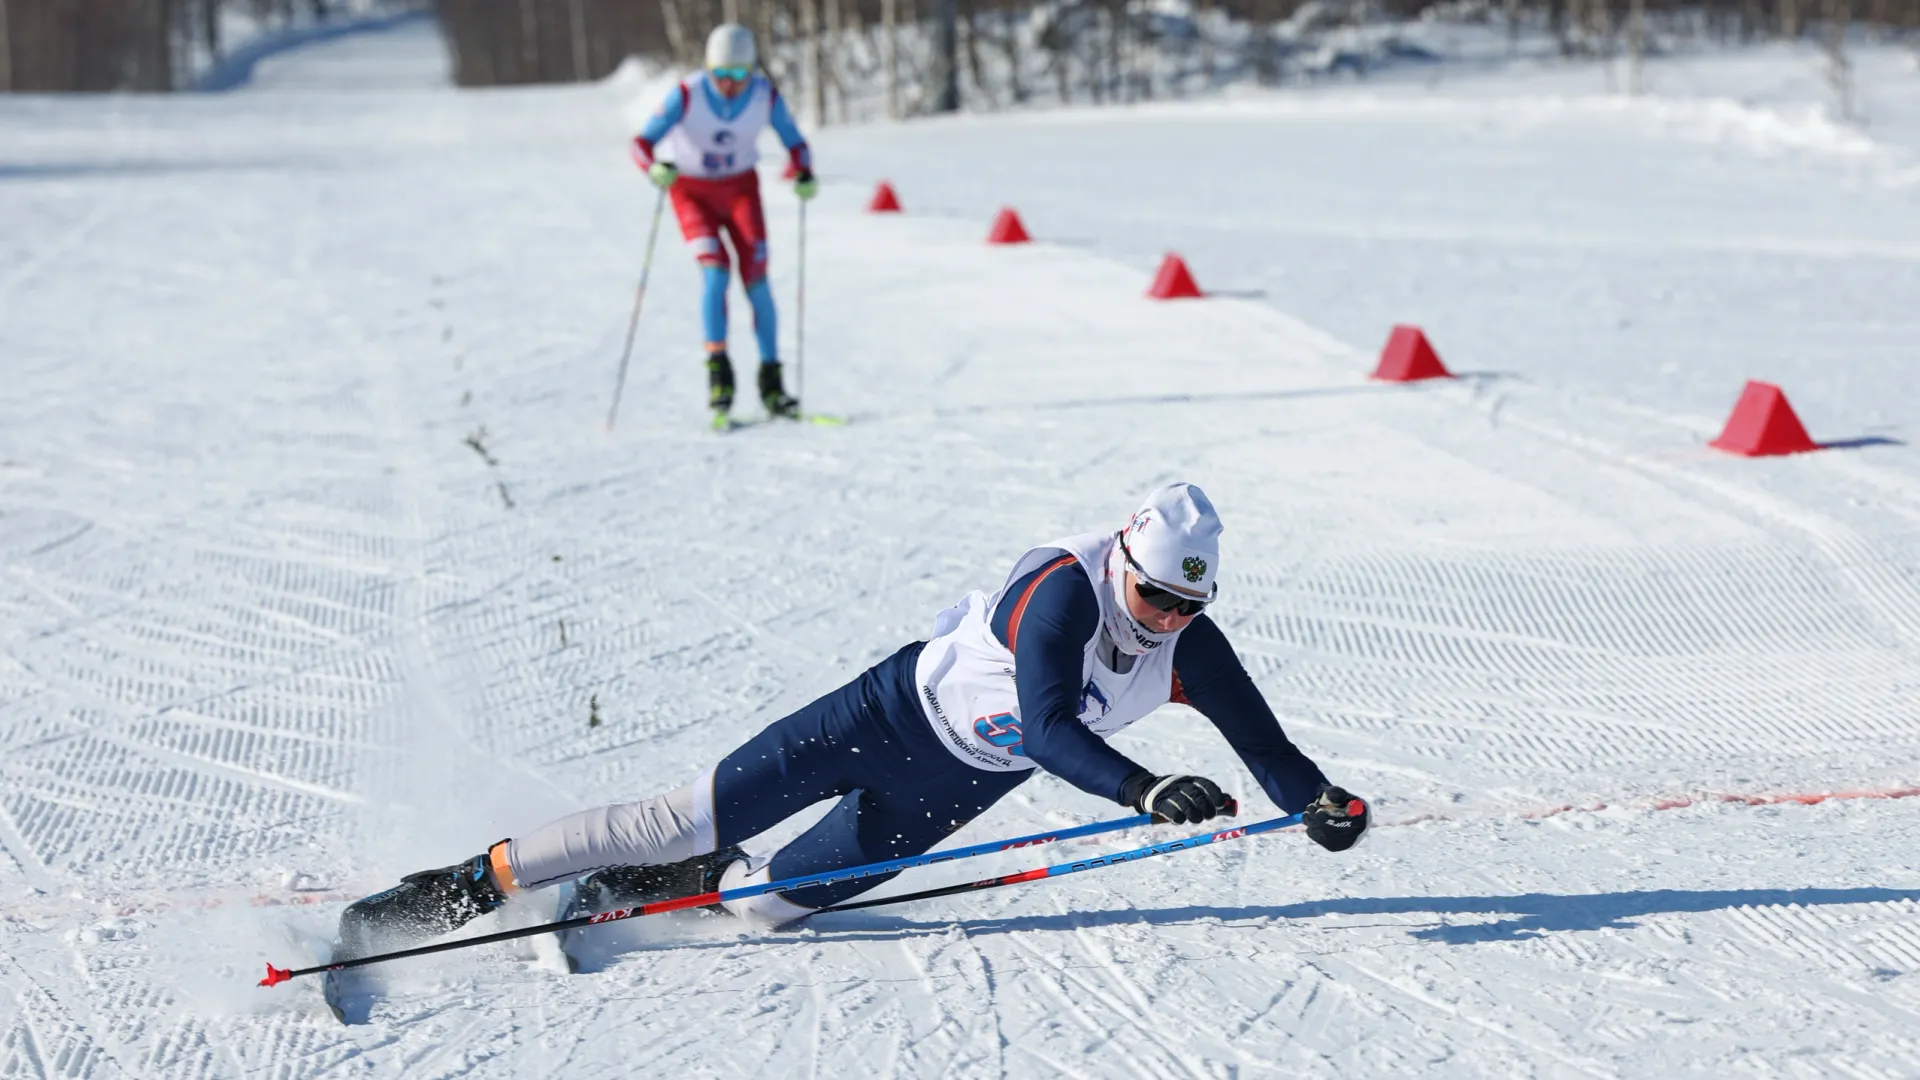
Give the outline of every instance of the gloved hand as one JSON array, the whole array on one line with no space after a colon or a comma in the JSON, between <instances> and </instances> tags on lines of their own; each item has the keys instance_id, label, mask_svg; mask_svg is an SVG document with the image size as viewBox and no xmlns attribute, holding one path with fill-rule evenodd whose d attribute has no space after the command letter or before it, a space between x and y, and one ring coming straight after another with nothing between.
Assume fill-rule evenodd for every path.
<instances>
[{"instance_id":1,"label":"gloved hand","mask_svg":"<svg viewBox=\"0 0 1920 1080\"><path fill-rule=\"evenodd\" d=\"M659 188L664 189L670 188L676 181L678 177L678 170L673 164L662 162L656 162L648 168L647 173L649 180Z\"/></svg>"},{"instance_id":2,"label":"gloved hand","mask_svg":"<svg viewBox=\"0 0 1920 1080\"><path fill-rule=\"evenodd\" d=\"M794 190L798 198L804 201L812 199L818 193L818 182L810 168L801 168L795 176Z\"/></svg>"},{"instance_id":3,"label":"gloved hand","mask_svg":"<svg viewBox=\"0 0 1920 1080\"><path fill-rule=\"evenodd\" d=\"M1303 822L1310 838L1327 850L1342 851L1352 847L1362 839L1369 825L1369 809L1365 801L1336 786L1323 787L1319 796L1303 813Z\"/></svg>"},{"instance_id":4,"label":"gloved hand","mask_svg":"<svg viewBox=\"0 0 1920 1080\"><path fill-rule=\"evenodd\" d=\"M1149 813L1176 824L1199 823L1223 813L1230 815L1237 812L1237 805L1214 782L1198 776L1186 775L1155 776L1143 770L1127 780L1122 787L1122 800L1141 813Z\"/></svg>"}]
</instances>

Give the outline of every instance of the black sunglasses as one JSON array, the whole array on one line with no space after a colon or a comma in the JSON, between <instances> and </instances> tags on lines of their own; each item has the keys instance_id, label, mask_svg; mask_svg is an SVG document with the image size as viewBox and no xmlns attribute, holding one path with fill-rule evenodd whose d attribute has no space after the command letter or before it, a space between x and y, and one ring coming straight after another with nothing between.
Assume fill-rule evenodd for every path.
<instances>
[{"instance_id":1,"label":"black sunglasses","mask_svg":"<svg viewBox=\"0 0 1920 1080\"><path fill-rule=\"evenodd\" d=\"M1172 612L1189 617L1199 615L1207 606L1209 601L1186 596L1151 585L1136 575L1135 590L1141 600L1160 611Z\"/></svg>"}]
</instances>

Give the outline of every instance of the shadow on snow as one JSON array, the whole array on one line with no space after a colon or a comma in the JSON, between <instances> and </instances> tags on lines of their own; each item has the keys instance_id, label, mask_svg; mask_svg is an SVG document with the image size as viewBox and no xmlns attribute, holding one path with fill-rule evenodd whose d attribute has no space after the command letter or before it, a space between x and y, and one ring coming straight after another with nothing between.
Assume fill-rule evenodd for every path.
<instances>
[{"instance_id":1,"label":"shadow on snow","mask_svg":"<svg viewBox=\"0 0 1920 1080\"><path fill-rule=\"evenodd\" d=\"M960 920L957 924L971 936L1022 931L1061 931L1142 923L1159 925L1211 920L1309 919L1327 916L1432 915L1443 917L1433 925L1409 926L1410 938L1452 944L1473 944L1517 940L1551 933L1633 927L1633 919L1651 915L1706 912L1758 906L1824 906L1890 902L1920 902L1920 889L1866 888L1659 890L1584 894L1531 893L1507 896L1377 897L1338 898L1275 906L1124 909L997 919ZM826 916L814 924L817 931L840 939L866 931L892 937L903 932L944 932L953 922L924 922L876 916ZM1450 915L1490 915L1515 917L1456 925L1443 920Z\"/></svg>"}]
</instances>

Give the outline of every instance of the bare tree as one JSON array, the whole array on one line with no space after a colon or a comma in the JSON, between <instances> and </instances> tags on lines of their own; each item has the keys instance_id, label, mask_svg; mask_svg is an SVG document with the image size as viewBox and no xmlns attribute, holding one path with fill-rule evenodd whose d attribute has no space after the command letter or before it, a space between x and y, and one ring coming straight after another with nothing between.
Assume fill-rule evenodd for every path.
<instances>
[{"instance_id":1,"label":"bare tree","mask_svg":"<svg viewBox=\"0 0 1920 1080\"><path fill-rule=\"evenodd\" d=\"M584 0L569 0L568 8L572 67L572 79L577 82L588 81L590 69Z\"/></svg>"},{"instance_id":2,"label":"bare tree","mask_svg":"<svg viewBox=\"0 0 1920 1080\"><path fill-rule=\"evenodd\" d=\"M1629 0L1629 26L1628 30L1629 56L1628 90L1631 95L1640 95L1644 90L1644 62L1646 22L1645 17L1645 0Z\"/></svg>"},{"instance_id":3,"label":"bare tree","mask_svg":"<svg viewBox=\"0 0 1920 1080\"><path fill-rule=\"evenodd\" d=\"M1828 62L1827 78L1835 93L1840 114L1843 120L1850 121L1855 120L1855 90L1853 68L1846 50L1846 33L1852 18L1852 0L1826 0L1825 21L1826 29L1824 46Z\"/></svg>"},{"instance_id":4,"label":"bare tree","mask_svg":"<svg viewBox=\"0 0 1920 1080\"><path fill-rule=\"evenodd\" d=\"M11 92L14 88L14 76L13 72L10 17L7 0L0 0L0 93Z\"/></svg>"},{"instance_id":5,"label":"bare tree","mask_svg":"<svg viewBox=\"0 0 1920 1080\"><path fill-rule=\"evenodd\" d=\"M825 52L820 23L820 0L798 0L800 8L801 32L804 36L807 61L804 82L815 124L825 127L828 123L825 92Z\"/></svg>"},{"instance_id":6,"label":"bare tree","mask_svg":"<svg viewBox=\"0 0 1920 1080\"><path fill-rule=\"evenodd\" d=\"M940 112L956 112L961 102L959 93L957 7L956 0L937 0L936 62L936 78L938 89L934 109Z\"/></svg>"},{"instance_id":7,"label":"bare tree","mask_svg":"<svg viewBox=\"0 0 1920 1080\"><path fill-rule=\"evenodd\" d=\"M1013 3L1001 0L1001 31L1003 52L1008 71L1010 98L1015 105L1023 103L1027 100L1027 91L1021 75L1023 58L1019 40L1021 31L1018 14Z\"/></svg>"},{"instance_id":8,"label":"bare tree","mask_svg":"<svg viewBox=\"0 0 1920 1080\"><path fill-rule=\"evenodd\" d=\"M899 88L898 23L898 0L882 0L882 49L886 114L889 119L898 120L901 116Z\"/></svg>"},{"instance_id":9,"label":"bare tree","mask_svg":"<svg viewBox=\"0 0 1920 1080\"><path fill-rule=\"evenodd\" d=\"M1208 27L1214 7L1214 0L1199 0L1195 10L1194 25L1200 53L1201 67L1205 87L1211 89L1216 79L1216 68L1214 43Z\"/></svg>"}]
</instances>

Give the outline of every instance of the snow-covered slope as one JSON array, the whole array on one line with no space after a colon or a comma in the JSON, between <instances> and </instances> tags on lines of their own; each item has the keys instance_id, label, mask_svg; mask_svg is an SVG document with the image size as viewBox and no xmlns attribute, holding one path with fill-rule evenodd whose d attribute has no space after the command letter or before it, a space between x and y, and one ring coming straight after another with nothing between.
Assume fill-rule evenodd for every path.
<instances>
[{"instance_id":1,"label":"snow-covered slope","mask_svg":"<svg viewBox=\"0 0 1920 1080\"><path fill-rule=\"evenodd\" d=\"M217 99L0 100L0 1076L647 1075L1909 1075L1920 1056L1919 800L1920 698L1920 491L1912 302L1920 240L1904 143L1707 97L1626 102L1509 80L821 133L826 190L809 215L806 397L851 426L704 432L692 270L664 237L618 431L601 428L652 196L624 160L626 89L473 93L245 92ZM606 931L620 947L599 972L562 978L501 947L398 968L365 1028L336 1026L309 985L254 989L262 961L293 962L348 898L578 807L677 785L764 724L886 654L1033 541L1123 518L1146 487L1177 476L1205 484L1228 518L1220 617L1295 738L1337 778L1374 798L1388 828L1344 858L1290 833L994 893L827 919L796 935L695 918ZM1859 445L1795 459L1737 461L1702 446L1747 376L1782 380L1818 436ZM1272 811L1204 720L1172 708L1121 737L1141 761L1221 776L1262 816ZM1042 777L961 835L972 840L1112 815L1112 807ZM1368 383L1371 352L1400 320L1424 322L1463 381L1408 388ZM1170 306L1138 299L1154 258L1175 247L1223 298ZM775 275L793 334L794 204L774 190ZM998 204L1018 204L1043 244L995 250L978 241ZM900 184L908 216L858 212L878 176ZM1011 870L1059 857L1044 849L986 864Z\"/></svg>"}]
</instances>

